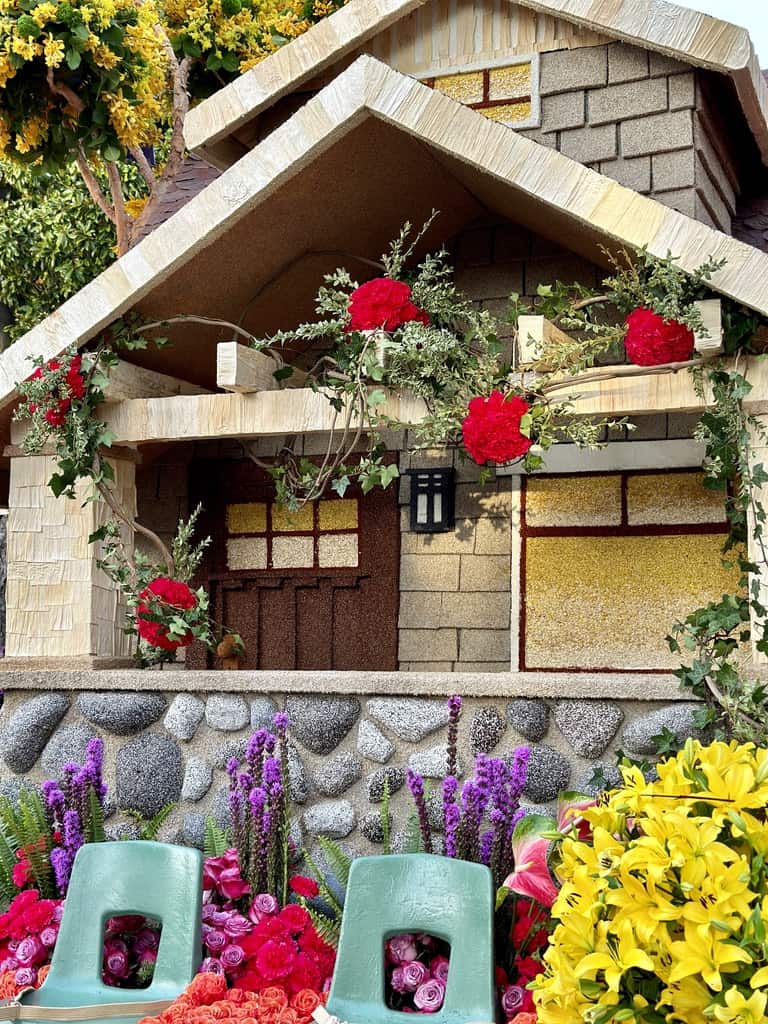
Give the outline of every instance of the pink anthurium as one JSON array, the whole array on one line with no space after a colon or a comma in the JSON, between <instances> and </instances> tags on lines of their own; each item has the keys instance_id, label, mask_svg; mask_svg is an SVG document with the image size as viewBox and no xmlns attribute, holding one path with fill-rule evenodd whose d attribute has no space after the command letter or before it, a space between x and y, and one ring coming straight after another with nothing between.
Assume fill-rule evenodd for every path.
<instances>
[{"instance_id":1,"label":"pink anthurium","mask_svg":"<svg viewBox=\"0 0 768 1024\"><path fill-rule=\"evenodd\" d=\"M515 865L515 869L503 883L504 887L519 895L531 898L548 907L552 906L558 894L558 890L552 879L547 862L547 856L552 839L545 836L552 833L556 827L554 818L538 815L528 815L521 820L515 829L512 840Z\"/></svg>"},{"instance_id":2,"label":"pink anthurium","mask_svg":"<svg viewBox=\"0 0 768 1024\"><path fill-rule=\"evenodd\" d=\"M596 801L593 797L579 792L561 792L558 797L557 814L557 830L564 834L569 833L582 842L589 839L591 835L591 824L583 818L581 812L596 805Z\"/></svg>"}]
</instances>

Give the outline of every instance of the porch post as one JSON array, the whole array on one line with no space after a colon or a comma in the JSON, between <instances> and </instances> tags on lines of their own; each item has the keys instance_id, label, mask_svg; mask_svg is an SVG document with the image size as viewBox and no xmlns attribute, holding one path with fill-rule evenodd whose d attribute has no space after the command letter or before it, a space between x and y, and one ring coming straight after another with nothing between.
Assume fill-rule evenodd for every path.
<instances>
[{"instance_id":1,"label":"porch post","mask_svg":"<svg viewBox=\"0 0 768 1024\"><path fill-rule=\"evenodd\" d=\"M7 551L8 569L6 658L42 659L79 658L85 661L125 662L130 657L131 641L123 632L126 607L118 590L96 565L100 545L87 543L89 535L112 516L103 500L85 501L91 489L86 481L77 485L75 499L56 498L46 484L55 469L55 460L48 455L16 456L11 459ZM120 502L134 515L136 510L135 459L127 452L116 457L109 455L115 476L112 486ZM132 549L131 530L125 529L123 539L129 553Z\"/></svg>"},{"instance_id":2,"label":"porch post","mask_svg":"<svg viewBox=\"0 0 768 1024\"><path fill-rule=\"evenodd\" d=\"M760 585L758 599L763 606L768 608L768 563L762 549L768 552L768 523L763 524L762 544L753 538L754 518L751 509L748 515L747 551L749 560L759 568L759 573L750 576L750 598L752 582L757 578ZM768 471L768 446L757 431L750 427L750 435L753 448L753 460L755 464L761 464ZM758 620L753 610L750 610L751 630L752 660L755 665L768 665L768 657L756 650ZM768 512L768 483L756 489L755 498ZM768 427L768 417L755 412L756 417L764 427Z\"/></svg>"}]
</instances>

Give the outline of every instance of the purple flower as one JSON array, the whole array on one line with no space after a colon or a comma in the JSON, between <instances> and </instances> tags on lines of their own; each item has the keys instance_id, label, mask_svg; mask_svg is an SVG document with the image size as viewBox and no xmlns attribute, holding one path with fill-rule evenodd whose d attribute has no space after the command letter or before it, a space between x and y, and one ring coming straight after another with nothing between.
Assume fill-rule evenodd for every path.
<instances>
[{"instance_id":1,"label":"purple flower","mask_svg":"<svg viewBox=\"0 0 768 1024\"><path fill-rule=\"evenodd\" d=\"M245 957L245 953L241 946L234 944L229 944L221 951L220 958L222 964L227 971L233 970L239 967L244 961Z\"/></svg>"},{"instance_id":2,"label":"purple flower","mask_svg":"<svg viewBox=\"0 0 768 1024\"><path fill-rule=\"evenodd\" d=\"M227 945L227 937L224 932L217 929L211 929L206 936L206 947L212 952L220 952Z\"/></svg>"},{"instance_id":3,"label":"purple flower","mask_svg":"<svg viewBox=\"0 0 768 1024\"><path fill-rule=\"evenodd\" d=\"M29 935L20 941L18 946L15 952L15 956L21 967L36 967L42 964L47 958L47 949L37 936Z\"/></svg>"},{"instance_id":4,"label":"purple flower","mask_svg":"<svg viewBox=\"0 0 768 1024\"><path fill-rule=\"evenodd\" d=\"M227 761L226 768L227 773L233 783L234 783L239 767L239 763L236 757L232 757Z\"/></svg>"},{"instance_id":5,"label":"purple flower","mask_svg":"<svg viewBox=\"0 0 768 1024\"><path fill-rule=\"evenodd\" d=\"M159 943L159 934L154 928L144 927L137 933L135 941L135 950L139 953L147 951L157 950Z\"/></svg>"},{"instance_id":6,"label":"purple flower","mask_svg":"<svg viewBox=\"0 0 768 1024\"><path fill-rule=\"evenodd\" d=\"M57 926L50 925L40 931L39 936L40 940L45 947L49 949L55 946L55 945L59 930Z\"/></svg>"},{"instance_id":7,"label":"purple flower","mask_svg":"<svg viewBox=\"0 0 768 1024\"><path fill-rule=\"evenodd\" d=\"M409 933L405 933L394 936L385 942L385 953L389 962L395 964L403 964L404 962L413 961L419 955L415 941L414 935Z\"/></svg>"},{"instance_id":8,"label":"purple flower","mask_svg":"<svg viewBox=\"0 0 768 1024\"><path fill-rule=\"evenodd\" d=\"M398 969L402 971L402 976L404 988L406 992L414 992L429 978L429 973L425 965L418 961L412 960L400 964Z\"/></svg>"},{"instance_id":9,"label":"purple flower","mask_svg":"<svg viewBox=\"0 0 768 1024\"><path fill-rule=\"evenodd\" d=\"M107 971L115 977L121 979L127 978L130 972L128 958L125 952L117 948L108 953L105 959L105 966Z\"/></svg>"},{"instance_id":10,"label":"purple flower","mask_svg":"<svg viewBox=\"0 0 768 1024\"><path fill-rule=\"evenodd\" d=\"M414 995L414 1003L417 1009L425 1013L434 1013L440 1010L444 1001L445 993L445 985L437 979L431 978L419 986Z\"/></svg>"},{"instance_id":11,"label":"purple flower","mask_svg":"<svg viewBox=\"0 0 768 1024\"><path fill-rule=\"evenodd\" d=\"M281 733L285 733L290 725L290 720L287 714L283 711L278 711L273 718L274 727Z\"/></svg>"},{"instance_id":12,"label":"purple flower","mask_svg":"<svg viewBox=\"0 0 768 1024\"><path fill-rule=\"evenodd\" d=\"M436 956L431 960L429 967L431 976L436 979L447 985L449 969L449 959L443 956Z\"/></svg>"},{"instance_id":13,"label":"purple flower","mask_svg":"<svg viewBox=\"0 0 768 1024\"><path fill-rule=\"evenodd\" d=\"M389 984L394 991L400 994L404 994L408 991L404 979L402 966L398 966L393 969Z\"/></svg>"},{"instance_id":14,"label":"purple flower","mask_svg":"<svg viewBox=\"0 0 768 1024\"><path fill-rule=\"evenodd\" d=\"M64 841L64 845L72 857L80 848L84 843L80 815L76 810L67 810L64 814L63 825Z\"/></svg>"},{"instance_id":15,"label":"purple flower","mask_svg":"<svg viewBox=\"0 0 768 1024\"><path fill-rule=\"evenodd\" d=\"M257 923L265 917L271 916L277 913L279 909L279 904L275 897L269 893L261 893L256 895L248 911L250 919L253 923Z\"/></svg>"},{"instance_id":16,"label":"purple flower","mask_svg":"<svg viewBox=\"0 0 768 1024\"><path fill-rule=\"evenodd\" d=\"M212 921L214 916L217 912L217 908L215 904L211 903L204 903L202 909L202 921L207 922Z\"/></svg>"},{"instance_id":17,"label":"purple flower","mask_svg":"<svg viewBox=\"0 0 768 1024\"><path fill-rule=\"evenodd\" d=\"M219 959L212 957L208 957L203 960L198 972L199 973L211 973L219 975L223 975L225 973L224 968Z\"/></svg>"},{"instance_id":18,"label":"purple flower","mask_svg":"<svg viewBox=\"0 0 768 1024\"><path fill-rule=\"evenodd\" d=\"M0 962L0 972L4 973L17 970L20 966L18 961L15 957L11 956L4 959Z\"/></svg>"},{"instance_id":19,"label":"purple flower","mask_svg":"<svg viewBox=\"0 0 768 1024\"><path fill-rule=\"evenodd\" d=\"M35 985L37 980L37 972L34 968L28 967L22 967L15 971L14 980L15 985L25 987Z\"/></svg>"},{"instance_id":20,"label":"purple flower","mask_svg":"<svg viewBox=\"0 0 768 1024\"><path fill-rule=\"evenodd\" d=\"M227 936L234 938L238 938L247 934L251 931L252 925L250 921L242 915L236 912L231 912L223 927Z\"/></svg>"},{"instance_id":21,"label":"purple flower","mask_svg":"<svg viewBox=\"0 0 768 1024\"><path fill-rule=\"evenodd\" d=\"M508 985L504 990L501 1000L502 1009L506 1018L508 1019L515 1015L520 1009L523 1004L525 994L523 988L517 985Z\"/></svg>"},{"instance_id":22,"label":"purple flower","mask_svg":"<svg viewBox=\"0 0 768 1024\"><path fill-rule=\"evenodd\" d=\"M60 924L62 920L64 911L63 903L60 903L54 908L52 918L52 923Z\"/></svg>"}]
</instances>

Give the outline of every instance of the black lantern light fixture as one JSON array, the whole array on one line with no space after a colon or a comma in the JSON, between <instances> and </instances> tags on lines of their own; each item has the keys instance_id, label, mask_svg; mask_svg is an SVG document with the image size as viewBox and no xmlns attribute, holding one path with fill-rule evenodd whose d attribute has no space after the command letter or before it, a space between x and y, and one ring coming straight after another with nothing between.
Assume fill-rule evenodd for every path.
<instances>
[{"instance_id":1,"label":"black lantern light fixture","mask_svg":"<svg viewBox=\"0 0 768 1024\"><path fill-rule=\"evenodd\" d=\"M432 533L437 532L448 532L454 528L454 478L455 472L453 468L425 469L407 471L411 481L410 504L410 528L412 532Z\"/></svg>"}]
</instances>

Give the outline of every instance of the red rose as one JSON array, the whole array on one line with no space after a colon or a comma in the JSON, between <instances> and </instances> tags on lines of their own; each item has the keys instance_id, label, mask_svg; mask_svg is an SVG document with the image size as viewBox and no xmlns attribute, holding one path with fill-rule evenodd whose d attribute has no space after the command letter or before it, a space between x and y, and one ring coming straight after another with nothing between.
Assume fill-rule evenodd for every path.
<instances>
[{"instance_id":1,"label":"red rose","mask_svg":"<svg viewBox=\"0 0 768 1024\"><path fill-rule=\"evenodd\" d=\"M667 320L651 310L643 308L637 308L626 317L625 347L628 358L636 365L651 366L669 362L685 361L691 357L694 349L694 335L690 328L674 320Z\"/></svg>"},{"instance_id":2,"label":"red rose","mask_svg":"<svg viewBox=\"0 0 768 1024\"><path fill-rule=\"evenodd\" d=\"M72 360L65 376L65 382L71 396L76 399L82 399L85 395L85 379L81 371L82 365L82 357L79 355L75 355Z\"/></svg>"},{"instance_id":3,"label":"red rose","mask_svg":"<svg viewBox=\"0 0 768 1024\"><path fill-rule=\"evenodd\" d=\"M169 638L169 626L148 618L164 607L179 610L188 610L196 606L197 598L193 591L184 583L164 577L158 577L147 586L139 595L140 602L137 607L137 633L150 645L164 650L173 651L182 646L188 646L195 640L192 631L181 637Z\"/></svg>"},{"instance_id":4,"label":"red rose","mask_svg":"<svg viewBox=\"0 0 768 1024\"><path fill-rule=\"evenodd\" d=\"M543 966L539 961L531 957L525 957L516 960L514 965L518 974L518 980L522 983L526 983L536 977L542 972Z\"/></svg>"},{"instance_id":5,"label":"red rose","mask_svg":"<svg viewBox=\"0 0 768 1024\"><path fill-rule=\"evenodd\" d=\"M288 884L291 891L298 895L308 899L316 897L319 893L319 887L317 882L310 877L298 875L294 875L289 879Z\"/></svg>"},{"instance_id":6,"label":"red rose","mask_svg":"<svg viewBox=\"0 0 768 1024\"><path fill-rule=\"evenodd\" d=\"M381 329L392 331L408 322L416 321L426 325L430 323L428 315L412 303L410 287L405 283L382 277L366 282L353 291L350 297L348 308L351 319L346 331L360 331Z\"/></svg>"},{"instance_id":7,"label":"red rose","mask_svg":"<svg viewBox=\"0 0 768 1024\"><path fill-rule=\"evenodd\" d=\"M489 461L500 464L522 457L532 446L531 439L522 434L520 428L522 417L528 413L530 408L527 402L519 396L506 396L496 389L488 398L476 397L470 401L467 415L462 424L463 441L468 453L475 462L481 465Z\"/></svg>"}]
</instances>

